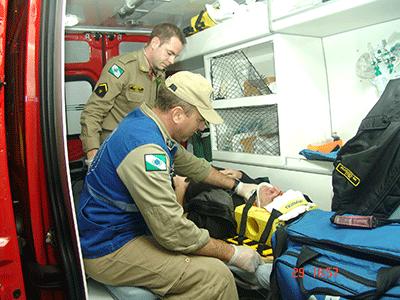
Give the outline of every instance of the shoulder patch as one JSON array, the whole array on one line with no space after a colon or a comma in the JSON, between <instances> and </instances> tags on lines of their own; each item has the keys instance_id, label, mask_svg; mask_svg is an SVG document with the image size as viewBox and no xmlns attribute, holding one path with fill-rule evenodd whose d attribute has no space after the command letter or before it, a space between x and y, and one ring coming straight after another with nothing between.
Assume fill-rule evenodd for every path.
<instances>
[{"instance_id":1,"label":"shoulder patch","mask_svg":"<svg viewBox=\"0 0 400 300\"><path fill-rule=\"evenodd\" d=\"M119 78L121 77L124 72L124 70L116 64L114 64L109 68L108 72L114 76L114 77Z\"/></svg>"},{"instance_id":2,"label":"shoulder patch","mask_svg":"<svg viewBox=\"0 0 400 300\"><path fill-rule=\"evenodd\" d=\"M167 169L167 161L166 154L145 154L144 157L145 163L145 167L146 171L166 171Z\"/></svg>"},{"instance_id":3,"label":"shoulder patch","mask_svg":"<svg viewBox=\"0 0 400 300\"><path fill-rule=\"evenodd\" d=\"M108 91L108 87L107 83L100 83L96 88L94 91L96 94L98 96L102 98L105 96Z\"/></svg>"}]
</instances>

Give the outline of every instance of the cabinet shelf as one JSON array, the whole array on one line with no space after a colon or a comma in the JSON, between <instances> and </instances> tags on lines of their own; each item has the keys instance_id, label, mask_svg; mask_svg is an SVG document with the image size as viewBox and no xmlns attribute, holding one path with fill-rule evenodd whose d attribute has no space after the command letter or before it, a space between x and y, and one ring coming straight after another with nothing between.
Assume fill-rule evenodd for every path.
<instances>
[{"instance_id":1,"label":"cabinet shelf","mask_svg":"<svg viewBox=\"0 0 400 300\"><path fill-rule=\"evenodd\" d=\"M272 10L271 15L271 31L284 33L305 35L306 36L323 37L332 35L375 24L381 23L400 18L400 1L396 0L332 0L291 15L274 19Z\"/></svg>"},{"instance_id":2,"label":"cabinet shelf","mask_svg":"<svg viewBox=\"0 0 400 300\"><path fill-rule=\"evenodd\" d=\"M278 95L274 94L269 94L271 95L265 95L246 97L237 98L233 99L221 100L217 100L213 101L213 107L216 109L232 108L241 107L257 106L277 104L278 102Z\"/></svg>"},{"instance_id":3,"label":"cabinet shelf","mask_svg":"<svg viewBox=\"0 0 400 300\"><path fill-rule=\"evenodd\" d=\"M333 163L326 161L317 161L307 160L303 158L299 157L292 157L272 156L260 155L249 153L240 153L224 151L213 151L213 160L221 162L226 162L246 164L245 165L275 168L286 170L296 171L310 173L327 175L331 175L333 170Z\"/></svg>"}]
</instances>

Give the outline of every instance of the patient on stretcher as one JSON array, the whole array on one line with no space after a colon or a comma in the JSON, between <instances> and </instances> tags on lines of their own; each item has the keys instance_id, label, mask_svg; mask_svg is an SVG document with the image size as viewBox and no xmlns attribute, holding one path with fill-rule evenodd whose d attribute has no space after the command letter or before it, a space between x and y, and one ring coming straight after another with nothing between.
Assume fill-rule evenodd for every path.
<instances>
[{"instance_id":1,"label":"patient on stretcher","mask_svg":"<svg viewBox=\"0 0 400 300\"><path fill-rule=\"evenodd\" d=\"M255 203L256 206L264 208L271 213L273 209L280 211L282 214L278 219L282 221L287 221L296 217L302 213L316 207L314 203L310 202L308 198L303 193L299 191L295 191L290 189L283 193L279 188L268 183L260 183L257 188L257 197Z\"/></svg>"},{"instance_id":2,"label":"patient on stretcher","mask_svg":"<svg viewBox=\"0 0 400 300\"><path fill-rule=\"evenodd\" d=\"M229 195L229 192L222 191L207 185L195 183L191 183L185 182L188 186L186 190L185 201L181 203L188 215L188 219L192 220L200 227L208 229L211 237L222 238L224 237L213 235L229 232L220 228L232 223L222 223L226 219L216 217L215 210L208 215L205 213L207 201L213 201L212 205L210 204L210 210L215 208L217 204L225 203L228 208L229 205L232 212L232 221L235 221L235 208L245 203L243 199L235 199L235 195ZM271 213L273 208L283 213L279 218L283 221L288 220L311 208L313 204L307 201L306 197L301 192L290 190L283 192L277 187L270 184L267 177L252 179L247 176L247 174L234 170L229 169L225 170L220 170L220 172L248 183L256 183L256 200L254 209L261 210L266 210ZM254 287L269 288L269 278L272 268L272 261L267 260L265 264L260 265L256 273L248 273L240 269L230 268L236 277L241 279ZM203 205L201 210L196 211L200 204L199 203ZM233 235L237 234L235 225L233 231ZM174 178L182 183L183 179ZM175 182L178 186L181 183ZM235 222L238 223L238 218Z\"/></svg>"}]
</instances>

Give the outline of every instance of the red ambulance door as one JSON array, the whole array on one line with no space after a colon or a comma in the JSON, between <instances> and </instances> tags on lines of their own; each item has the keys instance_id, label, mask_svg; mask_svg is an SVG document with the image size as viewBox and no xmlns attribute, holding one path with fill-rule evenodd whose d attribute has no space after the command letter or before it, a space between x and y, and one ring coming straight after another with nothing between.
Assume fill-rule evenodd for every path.
<instances>
[{"instance_id":1,"label":"red ambulance door","mask_svg":"<svg viewBox=\"0 0 400 300\"><path fill-rule=\"evenodd\" d=\"M24 299L26 298L21 265L13 206L10 188L9 173L7 157L6 132L5 119L5 101L4 96L5 72L6 32L7 6L7 0L0 0L0 192L0 207L1 211L0 226L0 299Z\"/></svg>"}]
</instances>

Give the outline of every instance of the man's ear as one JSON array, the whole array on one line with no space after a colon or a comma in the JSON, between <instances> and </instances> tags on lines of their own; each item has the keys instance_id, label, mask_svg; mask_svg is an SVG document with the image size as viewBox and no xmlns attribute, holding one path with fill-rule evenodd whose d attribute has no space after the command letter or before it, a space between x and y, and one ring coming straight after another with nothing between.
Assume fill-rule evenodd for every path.
<instances>
[{"instance_id":1,"label":"man's ear","mask_svg":"<svg viewBox=\"0 0 400 300\"><path fill-rule=\"evenodd\" d=\"M155 38L154 36L150 42L150 46L153 48L151 49L155 49L157 48L161 45L161 41L159 37L155 36Z\"/></svg>"},{"instance_id":2,"label":"man's ear","mask_svg":"<svg viewBox=\"0 0 400 300\"><path fill-rule=\"evenodd\" d=\"M171 112L172 118L172 122L173 120L174 124L179 124L187 118L187 117L182 107L181 106L177 106L173 108L172 108Z\"/></svg>"}]
</instances>

